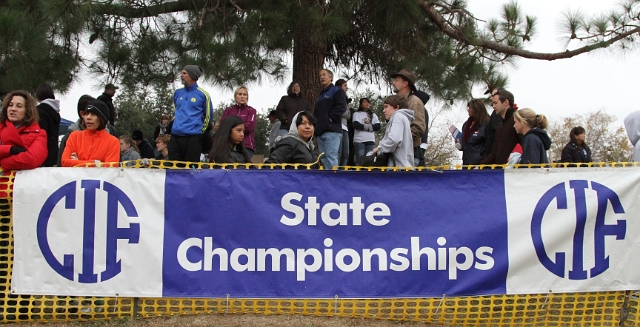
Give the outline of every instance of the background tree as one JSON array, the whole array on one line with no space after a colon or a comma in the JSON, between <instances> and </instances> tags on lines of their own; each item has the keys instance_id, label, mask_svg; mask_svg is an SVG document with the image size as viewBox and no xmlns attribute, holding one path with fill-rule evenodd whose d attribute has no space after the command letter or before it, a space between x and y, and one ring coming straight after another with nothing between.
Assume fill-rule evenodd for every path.
<instances>
[{"instance_id":1,"label":"background tree","mask_svg":"<svg viewBox=\"0 0 640 327\"><path fill-rule=\"evenodd\" d=\"M401 68L409 68L417 73L420 87L436 97L450 101L469 97L473 84L486 83L501 86L508 81L494 70L497 63L513 60L515 56L548 60L571 57L594 49L615 46L625 48L634 47L639 29L638 1L628 0L609 14L590 19L578 13L566 13L566 40L583 41L584 47L555 53L536 53L524 50L524 46L535 32L535 18L524 16L516 2L505 4L501 18L484 23L474 18L462 0L389 1L385 0L220 0L136 0L85 1L65 0L0 1L0 32L0 42L5 53L0 58L0 86L6 89L22 88L33 89L29 83L51 82L57 90L66 90L83 64L105 81L117 81L124 85L142 87L165 85L175 80L180 67L189 62L205 67L205 79L213 84L231 87L270 78L277 81L289 77L287 54L293 57L293 78L303 82L306 99L313 101L319 89L318 70L326 65L346 71L349 78L378 82ZM80 52L80 40L87 40L96 51ZM29 76L30 81L14 79Z\"/></svg>"},{"instance_id":2,"label":"background tree","mask_svg":"<svg viewBox=\"0 0 640 327\"><path fill-rule=\"evenodd\" d=\"M173 92L166 89L166 86L152 90L145 89L125 88L114 100L114 105L117 109L118 115L116 126L120 135L132 135L133 130L139 129L143 132L143 136L155 147L155 140L152 139L155 128L159 123L162 114L166 114L172 117L174 108L173 101Z\"/></svg>"},{"instance_id":3,"label":"background tree","mask_svg":"<svg viewBox=\"0 0 640 327\"><path fill-rule=\"evenodd\" d=\"M425 162L427 166L437 166L461 164L461 152L455 147L455 143L450 133L448 133L449 127L454 121L450 115L447 115L449 111L446 103L439 102L429 103L428 110L430 119L429 124L429 136L427 146L425 153Z\"/></svg>"},{"instance_id":4,"label":"background tree","mask_svg":"<svg viewBox=\"0 0 640 327\"><path fill-rule=\"evenodd\" d=\"M585 128L586 134L586 142L591 149L593 162L626 162L631 161L632 151L632 147L629 141L623 126L615 125L617 118L601 110L599 110L574 117L566 117L560 120L553 120L548 128L548 132L553 142L549 154L549 161L557 161L561 159L561 152L564 147L569 141L569 133L572 128L578 126Z\"/></svg>"}]
</instances>

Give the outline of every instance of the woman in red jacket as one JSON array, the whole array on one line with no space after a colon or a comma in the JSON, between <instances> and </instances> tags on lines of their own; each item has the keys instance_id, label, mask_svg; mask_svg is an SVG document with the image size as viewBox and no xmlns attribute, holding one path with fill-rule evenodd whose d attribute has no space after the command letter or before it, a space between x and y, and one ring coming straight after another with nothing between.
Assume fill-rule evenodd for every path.
<instances>
[{"instance_id":1,"label":"woman in red jacket","mask_svg":"<svg viewBox=\"0 0 640 327\"><path fill-rule=\"evenodd\" d=\"M88 103L83 119L86 126L85 130L72 132L69 137L61 159L62 167L71 167L84 164L113 163L110 165L117 165L120 159L120 144L118 139L107 132L105 128L109 119L109 109L105 103L99 100L94 100Z\"/></svg>"},{"instance_id":2,"label":"woman in red jacket","mask_svg":"<svg viewBox=\"0 0 640 327\"><path fill-rule=\"evenodd\" d=\"M0 166L3 171L23 169L33 169L41 166L47 157L47 139L46 132L39 127L38 122L38 116L35 99L26 91L17 90L11 92L6 95L2 103L2 111L0 114Z\"/></svg>"}]
</instances>

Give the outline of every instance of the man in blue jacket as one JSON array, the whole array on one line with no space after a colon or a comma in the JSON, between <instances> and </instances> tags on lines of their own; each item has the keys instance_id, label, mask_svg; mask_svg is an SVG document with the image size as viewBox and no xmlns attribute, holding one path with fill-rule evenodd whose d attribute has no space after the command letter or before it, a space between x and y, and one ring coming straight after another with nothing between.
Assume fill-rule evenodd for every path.
<instances>
[{"instance_id":1,"label":"man in blue jacket","mask_svg":"<svg viewBox=\"0 0 640 327\"><path fill-rule=\"evenodd\" d=\"M332 84L333 77L333 73L325 68L320 71L320 82L323 88L318 97L315 107L314 114L317 120L315 131L317 141L320 152L325 154L321 157L324 169L333 169L333 167L338 165L339 152L342 135L342 116L346 109L346 95L343 89Z\"/></svg>"},{"instance_id":2,"label":"man in blue jacket","mask_svg":"<svg viewBox=\"0 0 640 327\"><path fill-rule=\"evenodd\" d=\"M177 89L174 94L175 116L171 129L171 137L168 150L169 159L180 161L199 162L202 150L202 135L211 121L213 116L213 108L209 94L202 88L198 86L197 81L199 77L203 75L203 69L196 65L186 65L180 73L180 77L184 88Z\"/></svg>"}]
</instances>

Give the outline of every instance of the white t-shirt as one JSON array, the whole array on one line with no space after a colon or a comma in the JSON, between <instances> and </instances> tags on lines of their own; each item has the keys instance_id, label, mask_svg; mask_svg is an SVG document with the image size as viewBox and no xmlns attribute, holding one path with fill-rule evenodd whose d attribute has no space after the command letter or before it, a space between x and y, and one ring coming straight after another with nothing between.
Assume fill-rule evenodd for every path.
<instances>
[{"instance_id":1,"label":"white t-shirt","mask_svg":"<svg viewBox=\"0 0 640 327\"><path fill-rule=\"evenodd\" d=\"M353 114L352 121L354 122L358 122L364 125L372 125L380 123L376 114L372 112L372 118L369 118L369 113L366 111L357 111ZM354 143L375 142L375 136L373 131L359 130L356 129L354 132Z\"/></svg>"}]
</instances>

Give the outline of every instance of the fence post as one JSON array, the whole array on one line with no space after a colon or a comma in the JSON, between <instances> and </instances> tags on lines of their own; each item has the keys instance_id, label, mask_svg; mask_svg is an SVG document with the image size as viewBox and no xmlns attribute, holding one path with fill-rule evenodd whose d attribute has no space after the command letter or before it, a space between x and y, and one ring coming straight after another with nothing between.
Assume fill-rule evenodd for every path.
<instances>
[{"instance_id":1,"label":"fence post","mask_svg":"<svg viewBox=\"0 0 640 327\"><path fill-rule=\"evenodd\" d=\"M629 307L629 299L632 291L627 290L626 292L625 290L625 297L620 312L620 321L619 326L624 326L624 324L628 317L630 308Z\"/></svg>"},{"instance_id":2,"label":"fence post","mask_svg":"<svg viewBox=\"0 0 640 327\"><path fill-rule=\"evenodd\" d=\"M138 314L138 297L134 297L133 300L133 319L136 319Z\"/></svg>"}]
</instances>

